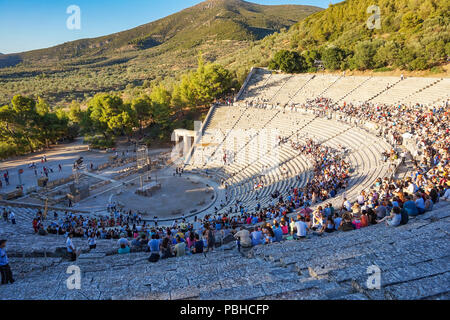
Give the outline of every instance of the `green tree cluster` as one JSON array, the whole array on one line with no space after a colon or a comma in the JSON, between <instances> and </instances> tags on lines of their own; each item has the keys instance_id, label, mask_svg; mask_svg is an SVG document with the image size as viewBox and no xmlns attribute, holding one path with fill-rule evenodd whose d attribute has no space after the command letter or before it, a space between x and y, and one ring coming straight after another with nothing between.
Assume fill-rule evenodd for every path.
<instances>
[{"instance_id":1,"label":"green tree cluster","mask_svg":"<svg viewBox=\"0 0 450 320\"><path fill-rule=\"evenodd\" d=\"M172 103L181 107L193 107L207 104L212 102L216 99L230 93L232 89L237 87L237 83L230 71L218 64L210 63L206 64L201 56L199 57L197 70L189 72L183 75L179 84L175 86L172 95Z\"/></svg>"},{"instance_id":2,"label":"green tree cluster","mask_svg":"<svg viewBox=\"0 0 450 320\"><path fill-rule=\"evenodd\" d=\"M29 152L33 152L39 148L48 147L61 139L74 139L78 133L78 127L69 119L69 115L63 110L59 108L53 110L47 102L39 97L36 102L33 98L17 95L11 100L11 103L0 107L0 158L4 158Z\"/></svg>"},{"instance_id":3,"label":"green tree cluster","mask_svg":"<svg viewBox=\"0 0 450 320\"><path fill-rule=\"evenodd\" d=\"M313 14L292 27L289 32L290 38L290 47L300 52L319 50L325 67L330 70L336 70L355 69L360 70L384 68L398 68L404 70L423 70L446 63L447 58L450 54L450 2L446 0L423 0L419 1L403 0L348 0L330 6L326 10ZM374 12L366 12L371 5L378 5L380 17L380 28L369 28L368 24Z\"/></svg>"},{"instance_id":4,"label":"green tree cluster","mask_svg":"<svg viewBox=\"0 0 450 320\"><path fill-rule=\"evenodd\" d=\"M113 145L116 138L124 135L130 139L134 132L138 132L140 137L147 136L159 140L168 140L172 131L179 123L178 118L202 105L206 105L230 92L232 88L236 86L236 82L231 72L217 64L205 64L200 56L198 68L194 71L184 74L179 82L175 83L170 91L162 81L155 81L151 87L150 93L140 90L134 90L129 101L124 101L118 94L102 93L97 94L87 102L87 109L83 111L78 103L73 102L67 116L81 128L82 133L88 136L87 140L92 146L107 147Z\"/></svg>"},{"instance_id":5,"label":"green tree cluster","mask_svg":"<svg viewBox=\"0 0 450 320\"><path fill-rule=\"evenodd\" d=\"M207 63L200 57L198 61L198 68L183 75L180 80L169 85L161 79L155 79L151 84L147 82L144 87L133 86L122 92L98 93L86 101L87 107L83 107L76 101L72 102L67 112L60 108L53 109L48 102L38 97L36 101L32 98L19 95L14 97L11 103L0 108L0 158L34 151L39 148L46 147L60 139L73 138L80 133L85 136L85 140L93 147L105 148L114 146L117 137L126 137L130 140L135 133L140 138L148 138L165 141L170 141L170 134L175 127L180 125L192 126L194 116L198 115L197 106L206 106L210 103L229 94L238 85L234 74L219 64Z\"/></svg>"},{"instance_id":6,"label":"green tree cluster","mask_svg":"<svg viewBox=\"0 0 450 320\"><path fill-rule=\"evenodd\" d=\"M297 52L295 51L284 50L280 50L275 54L273 59L270 62L268 68L274 70L280 70L287 73L298 73L307 71L308 65L305 58Z\"/></svg>"}]
</instances>

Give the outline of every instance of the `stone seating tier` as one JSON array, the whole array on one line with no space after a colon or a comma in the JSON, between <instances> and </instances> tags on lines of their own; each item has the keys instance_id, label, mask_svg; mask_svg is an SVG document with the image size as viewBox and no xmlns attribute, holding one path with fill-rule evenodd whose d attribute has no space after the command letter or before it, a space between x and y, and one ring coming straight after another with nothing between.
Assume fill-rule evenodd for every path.
<instances>
[{"instance_id":1,"label":"stone seating tier","mask_svg":"<svg viewBox=\"0 0 450 320\"><path fill-rule=\"evenodd\" d=\"M450 216L450 203L438 203L433 211L412 219L407 225L394 228L378 225L350 232L342 232L316 236L312 234L302 241L289 241L257 246L240 254L230 245L209 253L161 260L156 263L148 263L148 253L115 254L110 256L102 247L81 255L76 262L82 272L81 290L69 290L66 285L68 267L74 263L61 258L25 257L11 257L10 261L17 280L14 284L0 287L1 299L227 299L336 299L347 300L390 299L448 299L450 274L448 239ZM380 290L367 289L367 269L376 266L381 272Z\"/></svg>"}]
</instances>

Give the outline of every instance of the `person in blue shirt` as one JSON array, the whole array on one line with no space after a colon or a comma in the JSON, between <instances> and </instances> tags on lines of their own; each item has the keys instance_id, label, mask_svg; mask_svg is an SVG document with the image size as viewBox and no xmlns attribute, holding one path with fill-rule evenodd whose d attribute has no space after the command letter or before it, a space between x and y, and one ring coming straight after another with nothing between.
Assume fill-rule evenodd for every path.
<instances>
[{"instance_id":1,"label":"person in blue shirt","mask_svg":"<svg viewBox=\"0 0 450 320\"><path fill-rule=\"evenodd\" d=\"M204 245L203 241L201 241L199 235L197 234L195 234L195 241L194 245L192 249L192 253L194 254L203 253Z\"/></svg>"},{"instance_id":2,"label":"person in blue shirt","mask_svg":"<svg viewBox=\"0 0 450 320\"><path fill-rule=\"evenodd\" d=\"M283 233L281 228L278 222L276 222L273 229L274 235L274 242L281 242L283 238Z\"/></svg>"},{"instance_id":3,"label":"person in blue shirt","mask_svg":"<svg viewBox=\"0 0 450 320\"><path fill-rule=\"evenodd\" d=\"M422 196L421 197L420 193L419 193L414 196L414 198L415 204L417 208L418 212L418 214L422 214L425 213L425 202Z\"/></svg>"},{"instance_id":4,"label":"person in blue shirt","mask_svg":"<svg viewBox=\"0 0 450 320\"><path fill-rule=\"evenodd\" d=\"M0 240L0 266L1 282L2 286L3 284L14 283L14 281L12 273L9 265L9 261L6 252L6 244L7 240Z\"/></svg>"},{"instance_id":5,"label":"person in blue shirt","mask_svg":"<svg viewBox=\"0 0 450 320\"><path fill-rule=\"evenodd\" d=\"M131 250L129 246L121 245L121 246L118 250L118 254L126 254L130 253Z\"/></svg>"},{"instance_id":6,"label":"person in blue shirt","mask_svg":"<svg viewBox=\"0 0 450 320\"><path fill-rule=\"evenodd\" d=\"M88 242L90 250L95 249L96 247L96 238L95 233L91 233L88 239Z\"/></svg>"},{"instance_id":7,"label":"person in blue shirt","mask_svg":"<svg viewBox=\"0 0 450 320\"><path fill-rule=\"evenodd\" d=\"M252 246L255 246L263 243L263 235L261 230L258 226L258 228L255 228L251 235Z\"/></svg>"},{"instance_id":8,"label":"person in blue shirt","mask_svg":"<svg viewBox=\"0 0 450 320\"><path fill-rule=\"evenodd\" d=\"M334 217L335 230L336 229L337 231L341 223L342 219L336 212L333 217Z\"/></svg>"},{"instance_id":9,"label":"person in blue shirt","mask_svg":"<svg viewBox=\"0 0 450 320\"><path fill-rule=\"evenodd\" d=\"M407 201L403 204L403 208L407 213L410 216L416 216L420 213L419 212L415 203L410 196L407 196Z\"/></svg>"},{"instance_id":10,"label":"person in blue shirt","mask_svg":"<svg viewBox=\"0 0 450 320\"><path fill-rule=\"evenodd\" d=\"M331 210L329 206L327 204L324 209L324 216L326 217L330 217L331 215Z\"/></svg>"},{"instance_id":11,"label":"person in blue shirt","mask_svg":"<svg viewBox=\"0 0 450 320\"><path fill-rule=\"evenodd\" d=\"M148 247L149 247L151 253L154 254L159 254L160 250L160 239L157 239L157 236L154 234L152 234L151 239L148 243Z\"/></svg>"},{"instance_id":12,"label":"person in blue shirt","mask_svg":"<svg viewBox=\"0 0 450 320\"><path fill-rule=\"evenodd\" d=\"M263 233L265 240L264 238L264 243L267 244L271 243L275 241L275 234L270 224L271 223L267 223L267 224L263 229Z\"/></svg>"}]
</instances>

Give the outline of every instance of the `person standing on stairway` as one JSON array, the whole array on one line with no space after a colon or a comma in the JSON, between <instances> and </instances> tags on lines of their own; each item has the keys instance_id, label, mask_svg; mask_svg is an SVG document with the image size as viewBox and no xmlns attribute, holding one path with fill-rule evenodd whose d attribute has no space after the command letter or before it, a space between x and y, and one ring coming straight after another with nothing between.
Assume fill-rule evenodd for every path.
<instances>
[{"instance_id":1,"label":"person standing on stairway","mask_svg":"<svg viewBox=\"0 0 450 320\"><path fill-rule=\"evenodd\" d=\"M6 252L6 244L7 240L2 239L4 240L0 240L0 265L1 283L2 285L10 283L14 283L14 281L12 273L9 265L9 261Z\"/></svg>"},{"instance_id":2,"label":"person standing on stairway","mask_svg":"<svg viewBox=\"0 0 450 320\"><path fill-rule=\"evenodd\" d=\"M15 225L16 223L15 215L13 211L10 211L9 214L9 218L12 224Z\"/></svg>"}]
</instances>

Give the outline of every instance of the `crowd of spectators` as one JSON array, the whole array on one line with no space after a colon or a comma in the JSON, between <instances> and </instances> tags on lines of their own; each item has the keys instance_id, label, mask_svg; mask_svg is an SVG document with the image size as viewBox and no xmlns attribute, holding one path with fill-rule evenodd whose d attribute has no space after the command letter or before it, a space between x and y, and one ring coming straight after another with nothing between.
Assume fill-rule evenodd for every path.
<instances>
[{"instance_id":1,"label":"crowd of spectators","mask_svg":"<svg viewBox=\"0 0 450 320\"><path fill-rule=\"evenodd\" d=\"M401 104L392 105L371 103L355 104L345 102L338 104L327 98L317 98L299 106L321 117L329 117L333 112L340 121L356 120L358 125L370 122L376 126L379 135L383 137L392 145L392 149L384 154L385 159L399 156L394 150L409 141L408 150L411 154L412 166L405 178L397 179L392 176L378 179L372 187L361 192L354 201L347 199L344 191L341 204L335 208L330 200L347 187L351 169L345 158L346 149L337 150L310 139L295 142L280 138L280 143L289 143L292 148L309 159L312 164L313 176L302 188L293 187L286 197L278 191L272 192L270 204L263 208L259 202L254 209L236 199L229 207L226 213L206 216L202 219L174 221L170 227L158 226L158 220L153 218L153 223L144 221L140 213L124 211L114 204L108 205L109 217L87 217L70 213L59 216L55 213L52 220L39 211L33 222L34 232L42 235L51 234L66 235L68 252L75 251L70 239L77 236L87 240L90 248L95 249L96 239L117 239L118 253L128 253L133 248L150 252L150 260L193 254L214 250L215 244L229 237L238 239L238 248L281 241L285 239L303 239L309 234L315 235L363 228L384 222L388 227L407 223L410 218L432 210L434 205L441 200L450 200L450 158L449 105L447 100L440 105L427 106L418 104L409 106ZM406 150L399 154L403 164L406 157ZM264 108L266 101L253 103Z\"/></svg>"},{"instance_id":2,"label":"crowd of spectators","mask_svg":"<svg viewBox=\"0 0 450 320\"><path fill-rule=\"evenodd\" d=\"M408 153L411 155L412 167L404 178L396 179L392 176L378 179L370 189L363 191L353 203L344 197L341 205L336 211L330 203L318 207L313 211L308 207L336 195L334 188L326 188L336 183L327 184L323 179L327 177L321 169L324 154L329 148L309 140L306 144L291 142L293 148L309 156L314 165L315 174L302 191L303 201L299 203L298 198L296 205L291 203L292 196L287 199L279 198L277 203L272 202L267 208L262 209L258 206L255 213L249 213L248 209L241 205L238 221L250 225L259 224L247 233L242 232L241 237L245 238L244 243L252 245L277 241L274 230L282 229L282 235L301 238L306 235L306 229L316 234L338 230L346 231L366 227L373 224L384 223L388 226L396 226L407 223L410 217L419 215L432 210L434 205L441 199L450 200L450 181L448 177L450 166L449 104L447 100L440 105L427 106L418 104L409 106L401 104L394 105L365 103L356 105L349 103L336 104L330 98L318 98L301 105L291 105L290 108L301 108L312 111L316 116L329 118L333 112L335 119L361 125L371 122L378 131L378 135L385 138L393 147L382 154L382 160L405 164ZM265 101L254 100L246 102L248 106L260 108L271 108ZM350 168L343 162L341 168L345 169L344 180L339 181L341 187L346 188L345 182ZM286 213L298 212L297 220L291 217L291 222L287 223ZM286 143L286 139L279 138L279 144ZM299 192L293 189L293 197ZM275 192L272 199L280 193Z\"/></svg>"}]
</instances>

